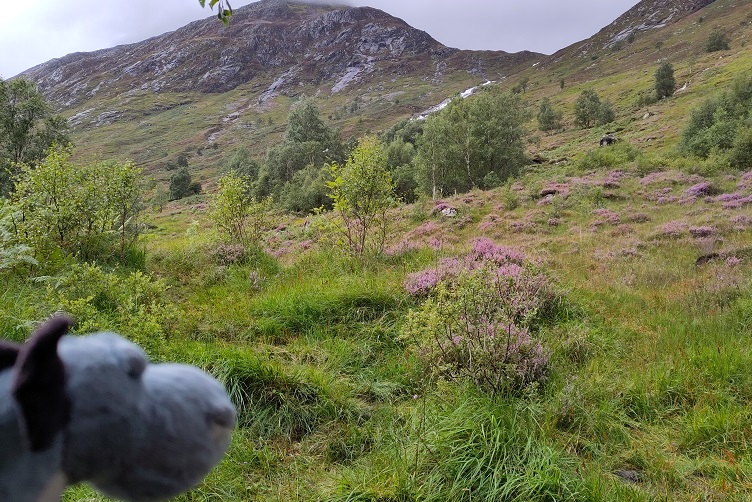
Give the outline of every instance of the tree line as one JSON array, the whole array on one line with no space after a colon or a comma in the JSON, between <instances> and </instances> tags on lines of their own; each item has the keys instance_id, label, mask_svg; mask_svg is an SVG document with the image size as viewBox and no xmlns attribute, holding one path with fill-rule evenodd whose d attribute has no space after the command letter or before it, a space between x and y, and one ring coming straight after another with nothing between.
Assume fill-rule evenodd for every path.
<instances>
[{"instance_id":1,"label":"tree line","mask_svg":"<svg viewBox=\"0 0 752 502\"><path fill-rule=\"evenodd\" d=\"M405 202L413 202L421 194L436 197L464 192L476 188L493 188L517 173L525 162L524 147L525 126L527 115L520 97L493 89L467 99L454 98L446 108L424 120L404 120L378 135L373 148L383 153L385 165L395 185L396 195ZM281 143L270 148L263 162L252 159L246 150L240 149L225 163L225 172L232 171L244 179L250 194L258 200L270 197L278 207L289 211L308 212L320 207L332 208L334 203L327 193L327 184L331 179L331 166L344 163L357 146L357 140L343 141L339 133L323 120L315 101L304 97L294 105L288 117L288 127Z\"/></svg>"}]
</instances>

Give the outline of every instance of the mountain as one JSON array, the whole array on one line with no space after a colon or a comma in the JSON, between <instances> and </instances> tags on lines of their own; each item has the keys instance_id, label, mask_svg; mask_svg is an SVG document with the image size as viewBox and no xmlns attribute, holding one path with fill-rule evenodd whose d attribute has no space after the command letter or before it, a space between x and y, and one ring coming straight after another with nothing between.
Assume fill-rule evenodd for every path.
<instances>
[{"instance_id":1,"label":"mountain","mask_svg":"<svg viewBox=\"0 0 752 502\"><path fill-rule=\"evenodd\" d=\"M35 80L48 98L63 109L79 105L97 96L111 96L131 91L224 93L258 79L270 80L267 88L259 96L260 101L302 85L312 85L329 94L342 91L354 82L419 75L439 80L443 74L460 71L477 74L479 78L496 78L541 55L528 52L518 53L463 51L443 46L429 35L382 11L367 7L354 8L273 0L263 0L236 10L228 27L216 22L214 17L192 23L175 31L137 43L89 53L75 53L43 64L24 72L22 76Z\"/></svg>"},{"instance_id":2,"label":"mountain","mask_svg":"<svg viewBox=\"0 0 752 502\"><path fill-rule=\"evenodd\" d=\"M618 44L634 37L642 32L664 28L709 5L716 0L643 0L634 6L610 24L588 39L573 45L556 53L553 57L557 58L564 54L578 53L580 57L589 55L594 51L605 49L611 49Z\"/></svg>"},{"instance_id":3,"label":"mountain","mask_svg":"<svg viewBox=\"0 0 752 502\"><path fill-rule=\"evenodd\" d=\"M284 134L289 107L301 95L315 96L323 116L347 138L386 128L401 119L413 117L466 90L491 82L503 89L522 89L533 116L540 100L548 96L561 110L570 110L582 88L593 88L616 106L617 118L646 113L638 103L653 88L652 76L659 61L674 61L680 85L691 81L680 107L662 107L669 121L656 120L632 133L637 141L651 146L671 143L697 96L692 89L712 88L714 71L695 75L696 68L722 68L727 60L705 55L702 46L710 32L722 26L732 38L743 61L750 17L749 0L643 0L593 36L548 56L531 52L466 51L444 46L429 35L380 10L279 0L262 0L236 10L228 28L212 17L145 41L89 53L74 53L27 70L21 75L38 82L41 90L73 124L77 155L82 158L129 158L146 167L158 180L165 180L178 155L185 153L202 180L215 179L218 168L237 147L244 147L258 160ZM530 153L547 152L551 158L566 156L577 150L582 133L572 126L560 134L543 136ZM654 105L649 113L663 110ZM551 152L564 146L565 152Z\"/></svg>"}]
</instances>

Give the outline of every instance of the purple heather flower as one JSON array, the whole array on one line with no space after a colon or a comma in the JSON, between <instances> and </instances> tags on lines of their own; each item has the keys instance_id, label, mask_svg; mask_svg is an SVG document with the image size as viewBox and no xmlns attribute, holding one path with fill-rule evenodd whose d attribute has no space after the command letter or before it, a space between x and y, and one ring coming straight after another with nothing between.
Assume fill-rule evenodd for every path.
<instances>
[{"instance_id":1,"label":"purple heather flower","mask_svg":"<svg viewBox=\"0 0 752 502\"><path fill-rule=\"evenodd\" d=\"M428 247L435 250L440 250L443 246L444 242L440 239L436 237L431 237L427 242Z\"/></svg>"},{"instance_id":2,"label":"purple heather flower","mask_svg":"<svg viewBox=\"0 0 752 502\"><path fill-rule=\"evenodd\" d=\"M712 183L704 181L694 185L690 187L685 191L685 195L692 197L698 197L712 195L715 189Z\"/></svg>"},{"instance_id":3,"label":"purple heather flower","mask_svg":"<svg viewBox=\"0 0 752 502\"><path fill-rule=\"evenodd\" d=\"M727 265L728 266L733 267L738 265L741 263L741 259L735 256L728 256L725 261Z\"/></svg>"},{"instance_id":4,"label":"purple heather flower","mask_svg":"<svg viewBox=\"0 0 752 502\"><path fill-rule=\"evenodd\" d=\"M419 237L428 235L437 232L442 228L438 224L432 221L426 221L411 231L412 236Z\"/></svg>"},{"instance_id":5,"label":"purple heather flower","mask_svg":"<svg viewBox=\"0 0 752 502\"><path fill-rule=\"evenodd\" d=\"M474 261L489 261L500 265L509 262L521 264L525 260L525 256L522 252L507 246L499 245L490 239L486 238L478 238L473 241L472 249L469 258Z\"/></svg>"},{"instance_id":6,"label":"purple heather flower","mask_svg":"<svg viewBox=\"0 0 752 502\"><path fill-rule=\"evenodd\" d=\"M727 193L721 194L713 198L713 202L728 202L738 200L744 198L745 196L744 194L737 192L733 193Z\"/></svg>"},{"instance_id":7,"label":"purple heather flower","mask_svg":"<svg viewBox=\"0 0 752 502\"><path fill-rule=\"evenodd\" d=\"M660 228L660 232L663 236L670 237L678 237L682 235L687 229L687 223L680 221L673 221L663 224Z\"/></svg>"},{"instance_id":8,"label":"purple heather flower","mask_svg":"<svg viewBox=\"0 0 752 502\"><path fill-rule=\"evenodd\" d=\"M604 219L606 223L612 224L616 224L620 223L620 218L619 214L613 211L603 208L599 208L594 210L593 209L593 213L599 216Z\"/></svg>"},{"instance_id":9,"label":"purple heather flower","mask_svg":"<svg viewBox=\"0 0 752 502\"><path fill-rule=\"evenodd\" d=\"M432 290L439 283L441 276L439 272L435 269L427 269L419 272L408 274L403 285L410 295L417 296L426 294Z\"/></svg>"}]
</instances>

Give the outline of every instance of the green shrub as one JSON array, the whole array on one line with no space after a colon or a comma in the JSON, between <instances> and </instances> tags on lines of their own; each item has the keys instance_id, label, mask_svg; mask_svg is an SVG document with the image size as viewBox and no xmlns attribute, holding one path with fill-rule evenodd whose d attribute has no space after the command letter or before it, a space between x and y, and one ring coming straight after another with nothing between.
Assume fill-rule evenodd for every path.
<instances>
[{"instance_id":1,"label":"green shrub","mask_svg":"<svg viewBox=\"0 0 752 502\"><path fill-rule=\"evenodd\" d=\"M690 119L682 134L679 146L681 152L690 154L706 159L713 151L724 151L738 147L737 154L740 160L744 157L746 125L750 117L750 105L752 101L752 74L746 73L737 77L732 83L729 90L708 99L699 106L691 111ZM737 133L741 135L737 143L736 137Z\"/></svg>"},{"instance_id":2,"label":"green shrub","mask_svg":"<svg viewBox=\"0 0 752 502\"><path fill-rule=\"evenodd\" d=\"M311 164L294 173L291 180L283 184L279 197L279 205L287 211L307 213L317 208L323 207L330 209L332 205L327 193L327 182L331 179L330 170L326 167L318 167Z\"/></svg>"},{"instance_id":3,"label":"green shrub","mask_svg":"<svg viewBox=\"0 0 752 502\"><path fill-rule=\"evenodd\" d=\"M724 31L720 30L714 30L709 36L705 43L703 47L706 52L713 52L730 49L730 44L727 36Z\"/></svg>"},{"instance_id":4,"label":"green shrub","mask_svg":"<svg viewBox=\"0 0 752 502\"><path fill-rule=\"evenodd\" d=\"M483 179L483 189L492 189L501 186L502 181L498 175L494 171L490 171Z\"/></svg>"},{"instance_id":5,"label":"green shrub","mask_svg":"<svg viewBox=\"0 0 752 502\"><path fill-rule=\"evenodd\" d=\"M675 82L673 66L669 62L665 62L660 65L655 74L655 91L657 99L661 99L672 96L674 93L676 82Z\"/></svg>"},{"instance_id":6,"label":"green shrub","mask_svg":"<svg viewBox=\"0 0 752 502\"><path fill-rule=\"evenodd\" d=\"M575 123L578 127L584 128L588 128L594 125L603 125L611 122L615 119L615 115L612 104L608 100L602 101L595 91L591 89L586 89L581 92L574 105Z\"/></svg>"},{"instance_id":7,"label":"green shrub","mask_svg":"<svg viewBox=\"0 0 752 502\"><path fill-rule=\"evenodd\" d=\"M182 167L170 177L169 192L170 196L170 200L178 200L188 196L201 193L201 184L193 181L190 173L186 167Z\"/></svg>"},{"instance_id":8,"label":"green shrub","mask_svg":"<svg viewBox=\"0 0 752 502\"><path fill-rule=\"evenodd\" d=\"M7 202L5 199L0 198L0 274L37 264L38 263L33 256L33 249L29 246L19 241L14 228L14 222L21 218L15 207Z\"/></svg>"},{"instance_id":9,"label":"green shrub","mask_svg":"<svg viewBox=\"0 0 752 502\"><path fill-rule=\"evenodd\" d=\"M263 232L269 229L270 224L271 198L268 197L259 201L252 197L248 186L244 179L234 173L230 173L219 180L219 190L211 204L211 219L222 239L231 244L238 244L245 247L255 247L259 246Z\"/></svg>"},{"instance_id":10,"label":"green shrub","mask_svg":"<svg viewBox=\"0 0 752 502\"><path fill-rule=\"evenodd\" d=\"M374 137L364 137L359 142L358 146L351 154L345 166L331 165L332 181L328 182L329 196L333 202L334 212L339 216L338 229L346 252L355 257L362 258L368 255L377 255L381 253L387 237L390 221L387 217L387 210L396 204L394 189L394 183L388 170L386 152L378 139Z\"/></svg>"},{"instance_id":11,"label":"green shrub","mask_svg":"<svg viewBox=\"0 0 752 502\"><path fill-rule=\"evenodd\" d=\"M168 335L177 316L176 307L168 302L166 296L167 287L164 282L138 271L123 273L117 271L107 272L97 265L72 263L63 275L52 280L47 292L47 303L57 310L70 313L76 321L75 331L82 333L107 330L115 331L141 345L148 351L155 350Z\"/></svg>"},{"instance_id":12,"label":"green shrub","mask_svg":"<svg viewBox=\"0 0 752 502\"><path fill-rule=\"evenodd\" d=\"M658 102L658 98L654 91L640 91L638 95L635 105L636 108L643 108L654 104Z\"/></svg>"},{"instance_id":13,"label":"green shrub","mask_svg":"<svg viewBox=\"0 0 752 502\"><path fill-rule=\"evenodd\" d=\"M752 127L744 127L737 132L734 139L733 145L729 154L729 161L732 167L739 169L749 169L752 165Z\"/></svg>"},{"instance_id":14,"label":"green shrub","mask_svg":"<svg viewBox=\"0 0 752 502\"><path fill-rule=\"evenodd\" d=\"M36 166L22 165L13 199L15 210L23 216L16 220L17 236L21 242L33 248L38 258L45 257L47 263L51 262L46 258L58 252L84 260L109 261L119 254L122 259L128 248L135 245L140 233L138 218L142 207L141 198L141 170L130 163L101 162L83 166L73 164L70 159L72 153L67 150L50 150L46 158Z\"/></svg>"},{"instance_id":15,"label":"green shrub","mask_svg":"<svg viewBox=\"0 0 752 502\"><path fill-rule=\"evenodd\" d=\"M562 128L562 122L563 113L560 111L553 108L549 98L544 98L541 103L537 117L539 130L546 131L558 130Z\"/></svg>"},{"instance_id":16,"label":"green shrub","mask_svg":"<svg viewBox=\"0 0 752 502\"><path fill-rule=\"evenodd\" d=\"M726 150L732 147L739 121L730 113L730 104L726 102L726 97L716 100L708 100L700 107L692 111L689 123L683 132L680 142L680 148L688 153L703 158L707 158L713 150Z\"/></svg>"},{"instance_id":17,"label":"green shrub","mask_svg":"<svg viewBox=\"0 0 752 502\"><path fill-rule=\"evenodd\" d=\"M411 204L418 200L418 183L416 179L416 167L412 164L407 164L394 168L392 171L392 175L395 186L395 194L402 203Z\"/></svg>"}]
</instances>

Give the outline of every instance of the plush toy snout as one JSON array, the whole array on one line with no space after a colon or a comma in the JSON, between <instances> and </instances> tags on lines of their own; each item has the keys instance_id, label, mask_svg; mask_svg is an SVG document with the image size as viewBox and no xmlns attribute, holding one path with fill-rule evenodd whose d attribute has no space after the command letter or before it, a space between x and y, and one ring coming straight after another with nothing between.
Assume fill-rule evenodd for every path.
<instances>
[{"instance_id":1,"label":"plush toy snout","mask_svg":"<svg viewBox=\"0 0 752 502\"><path fill-rule=\"evenodd\" d=\"M198 368L177 364L151 364L138 346L112 333L98 333L82 337L63 336L72 323L67 317L56 317L43 324L23 347L0 342L0 445L0 500L26 501L55 500L66 483L89 482L106 494L131 501L161 500L178 494L196 485L225 454L236 419L235 409L221 384Z\"/></svg>"}]
</instances>

